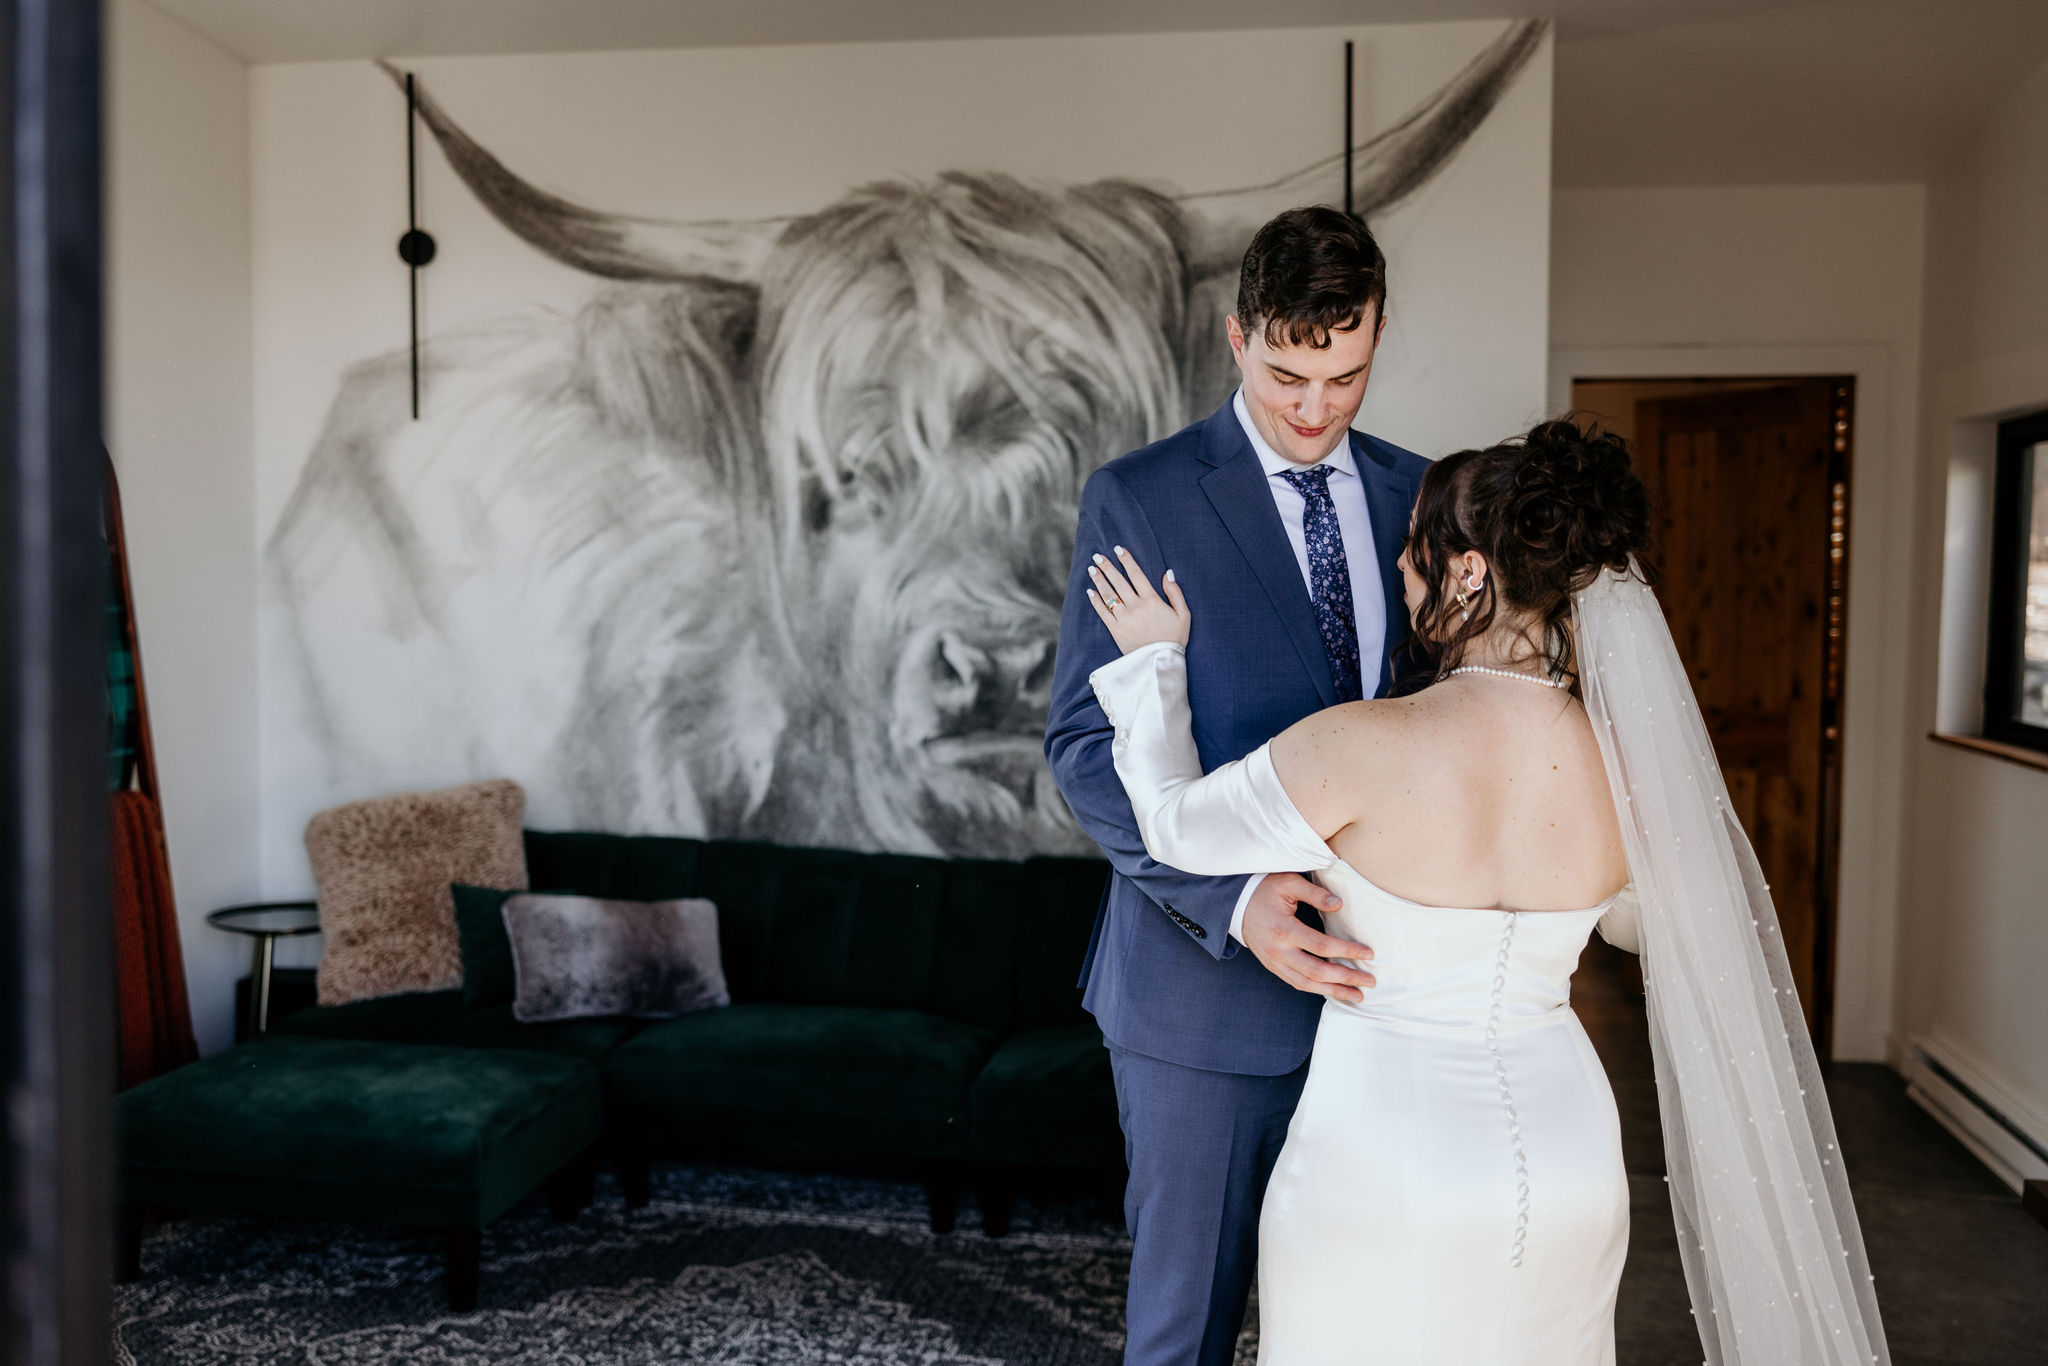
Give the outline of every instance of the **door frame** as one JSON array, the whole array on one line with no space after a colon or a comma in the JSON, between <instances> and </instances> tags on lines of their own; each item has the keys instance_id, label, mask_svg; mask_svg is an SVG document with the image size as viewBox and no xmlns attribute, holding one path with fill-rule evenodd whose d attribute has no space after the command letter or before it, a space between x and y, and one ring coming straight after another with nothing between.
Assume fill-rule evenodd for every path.
<instances>
[{"instance_id":1,"label":"door frame","mask_svg":"<svg viewBox=\"0 0 2048 1366\"><path fill-rule=\"evenodd\" d=\"M1833 933L1831 1056L1844 1061L1890 1061L1902 831L1909 671L1897 663L1887 674L1886 665L1911 638L1913 406L1894 391L1892 347L1869 345L1558 347L1550 351L1548 407L1554 415L1570 411L1572 384L1579 379L1642 380L1852 376L1855 380L1848 564L1848 614L1842 700L1842 796Z\"/></svg>"}]
</instances>

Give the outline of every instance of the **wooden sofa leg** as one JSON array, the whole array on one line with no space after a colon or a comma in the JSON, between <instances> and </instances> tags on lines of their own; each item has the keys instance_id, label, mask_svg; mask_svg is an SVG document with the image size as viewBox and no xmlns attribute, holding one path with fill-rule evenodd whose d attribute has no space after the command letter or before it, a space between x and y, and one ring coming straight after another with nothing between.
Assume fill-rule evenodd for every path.
<instances>
[{"instance_id":1,"label":"wooden sofa leg","mask_svg":"<svg viewBox=\"0 0 2048 1366\"><path fill-rule=\"evenodd\" d=\"M956 1228L961 1183L957 1175L948 1170L929 1173L925 1181L931 1230L937 1234L949 1234Z\"/></svg>"},{"instance_id":2,"label":"wooden sofa leg","mask_svg":"<svg viewBox=\"0 0 2048 1366\"><path fill-rule=\"evenodd\" d=\"M1014 1186L1006 1172L996 1171L985 1175L980 1187L983 1230L986 1236L998 1239L1009 1232L1013 1206Z\"/></svg>"},{"instance_id":3,"label":"wooden sofa leg","mask_svg":"<svg viewBox=\"0 0 2048 1366\"><path fill-rule=\"evenodd\" d=\"M477 1304L480 1273L482 1230L471 1228L454 1228L449 1231L447 1245L447 1290L449 1306L453 1312L464 1313L474 1310Z\"/></svg>"},{"instance_id":4,"label":"wooden sofa leg","mask_svg":"<svg viewBox=\"0 0 2048 1366\"><path fill-rule=\"evenodd\" d=\"M616 1163L623 1200L627 1211L642 1208L651 1202L651 1191L654 1117L637 1107L620 1104L611 1108L605 1121L611 1156Z\"/></svg>"},{"instance_id":5,"label":"wooden sofa leg","mask_svg":"<svg viewBox=\"0 0 2048 1366\"><path fill-rule=\"evenodd\" d=\"M547 1180L546 1189L551 1216L558 1222L570 1222L591 1205L594 1199L597 1160L595 1150L589 1150L572 1159Z\"/></svg>"},{"instance_id":6,"label":"wooden sofa leg","mask_svg":"<svg viewBox=\"0 0 2048 1366\"><path fill-rule=\"evenodd\" d=\"M630 1140L622 1145L618 1158L620 1183L626 1209L632 1210L644 1207L651 1202L651 1156L648 1146L643 1142Z\"/></svg>"},{"instance_id":7,"label":"wooden sofa leg","mask_svg":"<svg viewBox=\"0 0 2048 1366\"><path fill-rule=\"evenodd\" d=\"M141 1248L144 1222L141 1208L131 1203L123 1203L117 1209L117 1280L121 1283L131 1283L141 1278Z\"/></svg>"}]
</instances>

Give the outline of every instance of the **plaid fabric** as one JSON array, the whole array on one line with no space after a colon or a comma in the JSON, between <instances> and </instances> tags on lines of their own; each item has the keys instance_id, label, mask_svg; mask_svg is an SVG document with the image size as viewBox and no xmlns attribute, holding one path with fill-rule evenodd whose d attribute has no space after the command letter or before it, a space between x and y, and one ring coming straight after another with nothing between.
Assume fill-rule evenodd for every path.
<instances>
[{"instance_id":1,"label":"plaid fabric","mask_svg":"<svg viewBox=\"0 0 2048 1366\"><path fill-rule=\"evenodd\" d=\"M139 730L135 660L127 644L128 633L117 563L110 575L106 609L107 639L107 664L106 681L109 719L108 752L108 778L110 790L123 792L132 786L132 777L138 758Z\"/></svg>"}]
</instances>

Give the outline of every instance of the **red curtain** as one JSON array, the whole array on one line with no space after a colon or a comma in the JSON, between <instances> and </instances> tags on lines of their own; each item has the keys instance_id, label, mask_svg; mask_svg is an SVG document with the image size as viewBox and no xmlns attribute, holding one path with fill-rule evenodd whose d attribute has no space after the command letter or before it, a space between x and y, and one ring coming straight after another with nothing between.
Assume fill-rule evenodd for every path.
<instances>
[{"instance_id":1,"label":"red curtain","mask_svg":"<svg viewBox=\"0 0 2048 1366\"><path fill-rule=\"evenodd\" d=\"M173 896L161 822L154 800L139 791L112 792L113 897L118 984L121 1087L132 1086L196 1058Z\"/></svg>"},{"instance_id":2,"label":"red curtain","mask_svg":"<svg viewBox=\"0 0 2048 1366\"><path fill-rule=\"evenodd\" d=\"M135 629L132 591L118 483L111 459L103 456L104 525L108 543L115 618L109 646L109 703L117 723L122 715L114 694L117 675L130 690L132 759L111 777L111 883L116 955L120 1086L127 1088L197 1059L189 1007L162 816L158 804L152 740Z\"/></svg>"}]
</instances>

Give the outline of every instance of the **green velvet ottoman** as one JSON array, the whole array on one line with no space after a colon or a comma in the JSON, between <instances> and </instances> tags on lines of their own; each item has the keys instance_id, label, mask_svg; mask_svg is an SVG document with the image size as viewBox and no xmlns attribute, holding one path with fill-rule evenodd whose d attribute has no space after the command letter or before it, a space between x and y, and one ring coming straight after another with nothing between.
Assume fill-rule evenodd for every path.
<instances>
[{"instance_id":1,"label":"green velvet ottoman","mask_svg":"<svg viewBox=\"0 0 2048 1366\"><path fill-rule=\"evenodd\" d=\"M118 1097L127 1206L397 1222L449 1230L449 1299L458 1311L474 1306L482 1228L545 1182L558 1217L568 1217L589 1200L590 1156L603 1122L602 1071L589 1060L530 1052L274 1035L228 1050L138 1086ZM139 1231L130 1217L128 1268L134 1274Z\"/></svg>"}]
</instances>

